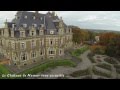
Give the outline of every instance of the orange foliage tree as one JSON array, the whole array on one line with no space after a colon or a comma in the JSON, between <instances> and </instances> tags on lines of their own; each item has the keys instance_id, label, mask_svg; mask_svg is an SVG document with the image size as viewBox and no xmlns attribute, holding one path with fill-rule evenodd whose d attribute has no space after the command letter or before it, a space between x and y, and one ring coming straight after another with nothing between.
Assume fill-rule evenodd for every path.
<instances>
[{"instance_id":1,"label":"orange foliage tree","mask_svg":"<svg viewBox=\"0 0 120 90\"><path fill-rule=\"evenodd\" d=\"M105 46L99 45L92 45L90 48L93 53L100 54L105 54L106 48Z\"/></svg>"}]
</instances>

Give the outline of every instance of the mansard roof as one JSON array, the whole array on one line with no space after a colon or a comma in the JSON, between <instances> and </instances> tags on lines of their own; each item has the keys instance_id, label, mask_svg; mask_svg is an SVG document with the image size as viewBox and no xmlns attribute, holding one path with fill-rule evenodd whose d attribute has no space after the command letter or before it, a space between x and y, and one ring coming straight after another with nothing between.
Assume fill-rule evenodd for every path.
<instances>
[{"instance_id":1,"label":"mansard roof","mask_svg":"<svg viewBox=\"0 0 120 90\"><path fill-rule=\"evenodd\" d=\"M54 32L55 36L58 32L59 26L59 22L63 20L62 19L58 19L60 18L56 15L50 12L46 13L47 14L42 14L37 11L35 12L20 11L19 10L16 14L14 19L10 22L6 22L8 27L12 29L9 30L14 30L14 33L15 37L19 37L20 35L20 31L19 31L21 27L23 27L25 31L25 35L28 36L29 36L29 31L32 26L36 24L37 28L36 26L36 30L37 34L39 34L39 30L41 27L41 25L43 25L45 30L44 29L44 33L48 35L50 34L50 30L54 30ZM66 33L67 27L67 26L63 21L63 25ZM26 24L26 28L22 26L25 24ZM14 26L15 28L12 27Z\"/></svg>"},{"instance_id":2,"label":"mansard roof","mask_svg":"<svg viewBox=\"0 0 120 90\"><path fill-rule=\"evenodd\" d=\"M55 31L56 28L54 22L53 24L53 20L54 20L58 19L59 21L59 19L58 16L50 17L49 14L45 14L30 12L22 11L18 11L20 12L17 12L16 16L17 18L18 19L14 18L11 23L8 24L16 23L15 24L18 31L19 27L20 27L24 24L28 24L27 25L26 29L30 29L28 28L30 27L34 24L36 24L38 29L42 23L43 24L44 24L47 30L48 29L54 29ZM27 19L25 19L25 16L27 16ZM8 26L13 27L11 25ZM35 19L32 18L35 17Z\"/></svg>"}]
</instances>

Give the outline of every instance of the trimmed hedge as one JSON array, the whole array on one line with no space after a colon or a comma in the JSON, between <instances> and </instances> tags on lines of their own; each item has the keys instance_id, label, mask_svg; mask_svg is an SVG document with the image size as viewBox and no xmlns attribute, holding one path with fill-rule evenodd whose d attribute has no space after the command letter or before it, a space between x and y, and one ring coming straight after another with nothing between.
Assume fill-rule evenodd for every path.
<instances>
[{"instance_id":1,"label":"trimmed hedge","mask_svg":"<svg viewBox=\"0 0 120 90\"><path fill-rule=\"evenodd\" d=\"M84 69L86 70L82 70L76 71L71 74L70 75L70 76L75 77L84 76L85 75L89 75L90 74L90 70L88 69Z\"/></svg>"},{"instance_id":2,"label":"trimmed hedge","mask_svg":"<svg viewBox=\"0 0 120 90\"><path fill-rule=\"evenodd\" d=\"M112 69L111 65L104 63L100 64L95 66L106 69L111 71Z\"/></svg>"},{"instance_id":3,"label":"trimmed hedge","mask_svg":"<svg viewBox=\"0 0 120 90\"><path fill-rule=\"evenodd\" d=\"M96 75L103 76L109 78L111 78L112 77L110 73L105 73L101 71L96 69L97 68L93 68L93 73Z\"/></svg>"},{"instance_id":4,"label":"trimmed hedge","mask_svg":"<svg viewBox=\"0 0 120 90\"><path fill-rule=\"evenodd\" d=\"M118 64L114 59L110 58L105 58L104 61L108 62L106 63L114 64Z\"/></svg>"}]
</instances>

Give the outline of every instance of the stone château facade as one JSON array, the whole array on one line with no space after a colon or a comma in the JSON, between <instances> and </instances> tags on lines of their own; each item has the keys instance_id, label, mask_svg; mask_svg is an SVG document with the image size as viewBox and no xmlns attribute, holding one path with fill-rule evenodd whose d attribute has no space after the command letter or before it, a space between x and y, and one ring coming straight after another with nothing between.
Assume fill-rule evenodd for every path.
<instances>
[{"instance_id":1,"label":"stone ch\u00e2teau facade","mask_svg":"<svg viewBox=\"0 0 120 90\"><path fill-rule=\"evenodd\" d=\"M18 11L16 14L14 19L10 22L5 21L5 27L0 29L0 53L2 54L9 59L12 65L17 65L21 66L36 62L42 60L47 60L45 59L52 60L50 59L60 58L64 56L64 51L72 47L72 30L63 22L62 17L60 19L57 15L56 16L54 10L53 12L49 12L45 14L41 14L37 11L33 12L22 11Z\"/></svg>"}]
</instances>

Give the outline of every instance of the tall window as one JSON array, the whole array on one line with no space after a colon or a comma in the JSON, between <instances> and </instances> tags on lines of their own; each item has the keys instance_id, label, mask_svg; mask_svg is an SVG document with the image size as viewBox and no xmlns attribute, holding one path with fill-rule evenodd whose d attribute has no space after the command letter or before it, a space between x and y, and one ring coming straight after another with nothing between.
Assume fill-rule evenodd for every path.
<instances>
[{"instance_id":1,"label":"tall window","mask_svg":"<svg viewBox=\"0 0 120 90\"><path fill-rule=\"evenodd\" d=\"M61 55L62 54L62 50L59 50L59 54Z\"/></svg>"},{"instance_id":2,"label":"tall window","mask_svg":"<svg viewBox=\"0 0 120 90\"><path fill-rule=\"evenodd\" d=\"M53 45L54 43L54 39L50 39L49 44L49 45Z\"/></svg>"},{"instance_id":3,"label":"tall window","mask_svg":"<svg viewBox=\"0 0 120 90\"><path fill-rule=\"evenodd\" d=\"M25 42L21 43L21 49L25 49L25 43L23 43Z\"/></svg>"},{"instance_id":4,"label":"tall window","mask_svg":"<svg viewBox=\"0 0 120 90\"><path fill-rule=\"evenodd\" d=\"M44 50L40 50L40 55L43 55L44 54Z\"/></svg>"},{"instance_id":5,"label":"tall window","mask_svg":"<svg viewBox=\"0 0 120 90\"><path fill-rule=\"evenodd\" d=\"M50 49L49 52L50 55L54 55L55 54L55 50L54 49Z\"/></svg>"},{"instance_id":6,"label":"tall window","mask_svg":"<svg viewBox=\"0 0 120 90\"><path fill-rule=\"evenodd\" d=\"M21 53L21 60L24 60L22 61L27 60L27 56L26 53Z\"/></svg>"},{"instance_id":7,"label":"tall window","mask_svg":"<svg viewBox=\"0 0 120 90\"><path fill-rule=\"evenodd\" d=\"M32 52L31 55L32 58L35 58L36 56L36 52Z\"/></svg>"},{"instance_id":8,"label":"tall window","mask_svg":"<svg viewBox=\"0 0 120 90\"><path fill-rule=\"evenodd\" d=\"M53 45L53 41L51 39L51 45Z\"/></svg>"},{"instance_id":9,"label":"tall window","mask_svg":"<svg viewBox=\"0 0 120 90\"><path fill-rule=\"evenodd\" d=\"M34 36L34 31L32 31L32 36Z\"/></svg>"},{"instance_id":10,"label":"tall window","mask_svg":"<svg viewBox=\"0 0 120 90\"><path fill-rule=\"evenodd\" d=\"M55 54L55 51L50 50L49 53L51 55Z\"/></svg>"}]
</instances>

